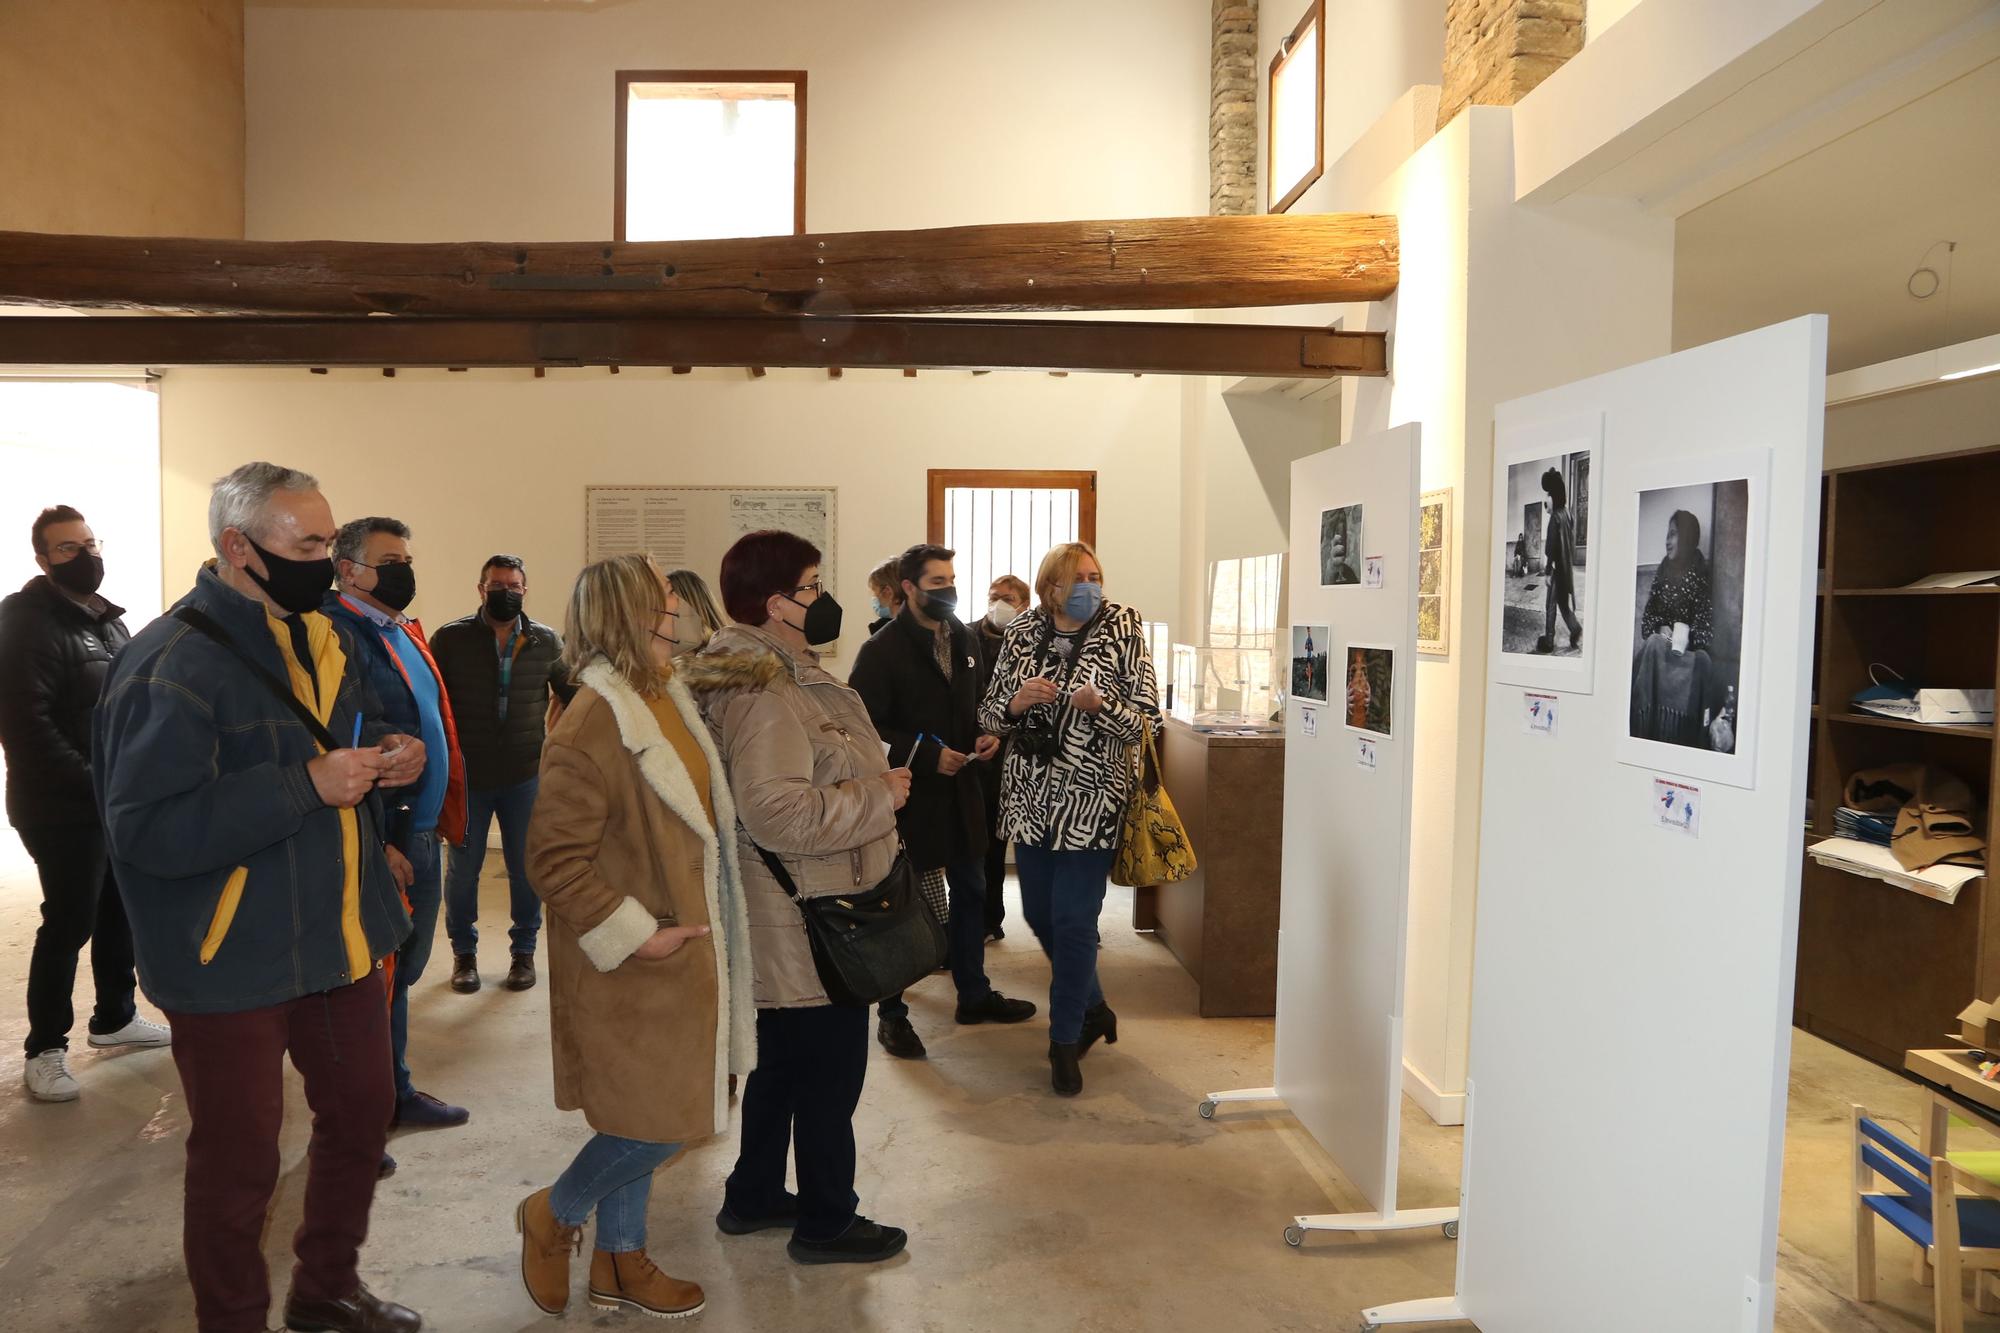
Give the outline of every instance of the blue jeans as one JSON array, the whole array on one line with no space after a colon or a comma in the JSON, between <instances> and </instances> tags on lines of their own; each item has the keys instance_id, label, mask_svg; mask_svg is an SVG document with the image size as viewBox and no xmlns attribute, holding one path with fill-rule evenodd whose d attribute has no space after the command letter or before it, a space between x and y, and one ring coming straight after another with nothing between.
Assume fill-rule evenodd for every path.
<instances>
[{"instance_id":1,"label":"blue jeans","mask_svg":"<svg viewBox=\"0 0 2000 1333\"><path fill-rule=\"evenodd\" d=\"M476 954L479 878L486 854L489 829L494 818L498 817L509 884L511 913L510 946L512 953L534 954L542 920L542 907L525 869L525 840L540 779L534 777L516 786L467 794L467 831L465 844L452 850L445 899L446 928L454 953Z\"/></svg>"},{"instance_id":2,"label":"blue jeans","mask_svg":"<svg viewBox=\"0 0 2000 1333\"><path fill-rule=\"evenodd\" d=\"M615 1254L641 1250L645 1247L647 1211L653 1173L681 1149L679 1143L654 1143L597 1133L582 1149L552 1187L549 1201L554 1218L565 1227L581 1227L595 1207L597 1218L595 1249Z\"/></svg>"},{"instance_id":3,"label":"blue jeans","mask_svg":"<svg viewBox=\"0 0 2000 1333\"><path fill-rule=\"evenodd\" d=\"M1051 962L1050 1035L1054 1043L1079 1042L1084 1012L1106 1002L1097 974L1098 925L1115 850L1053 851L1017 842L1015 852L1024 916Z\"/></svg>"},{"instance_id":4,"label":"blue jeans","mask_svg":"<svg viewBox=\"0 0 2000 1333\"><path fill-rule=\"evenodd\" d=\"M432 951L442 896L440 839L434 831L414 835L410 846L402 849L413 869L413 880L407 891L412 922L412 932L397 953L390 1013L390 1033L397 1098L404 1101L413 1092L411 1076L406 1059L409 991L423 975Z\"/></svg>"},{"instance_id":5,"label":"blue jeans","mask_svg":"<svg viewBox=\"0 0 2000 1333\"><path fill-rule=\"evenodd\" d=\"M950 964L959 1004L974 1004L984 999L993 991L983 967L986 926L984 854L966 857L945 866L950 920L947 924ZM886 1019L907 1018L909 1010L901 992L880 1002L877 1014Z\"/></svg>"}]
</instances>

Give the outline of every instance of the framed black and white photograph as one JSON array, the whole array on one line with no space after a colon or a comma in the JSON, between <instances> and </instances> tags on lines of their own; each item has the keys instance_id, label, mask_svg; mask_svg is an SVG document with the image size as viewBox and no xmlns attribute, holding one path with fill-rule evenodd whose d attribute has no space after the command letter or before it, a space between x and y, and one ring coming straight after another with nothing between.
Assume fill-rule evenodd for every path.
<instances>
[{"instance_id":1,"label":"framed black and white photograph","mask_svg":"<svg viewBox=\"0 0 2000 1333\"><path fill-rule=\"evenodd\" d=\"M1387 738L1393 736L1394 698L1394 648L1386 646L1351 644L1346 647L1344 674L1345 724L1349 730Z\"/></svg>"},{"instance_id":2,"label":"framed black and white photograph","mask_svg":"<svg viewBox=\"0 0 2000 1333\"><path fill-rule=\"evenodd\" d=\"M1769 454L1754 452L1677 461L1657 460L1636 468L1627 502L1633 515L1635 541L1619 577L1630 580L1631 608L1617 629L1626 662L1621 762L1748 788L1754 785L1753 736L1760 722L1753 714L1762 611L1763 514Z\"/></svg>"},{"instance_id":3,"label":"framed black and white photograph","mask_svg":"<svg viewBox=\"0 0 2000 1333\"><path fill-rule=\"evenodd\" d=\"M1327 625L1300 625L1292 627L1292 650L1290 692L1297 700L1321 703L1327 702L1328 665L1330 654L1330 631Z\"/></svg>"},{"instance_id":4,"label":"framed black and white photograph","mask_svg":"<svg viewBox=\"0 0 2000 1333\"><path fill-rule=\"evenodd\" d=\"M1593 558L1593 537L1599 525L1597 494L1602 417L1597 414L1507 430L1496 442L1493 527L1494 552L1493 679L1584 694L1593 692L1593 623L1597 580Z\"/></svg>"},{"instance_id":5,"label":"framed black and white photograph","mask_svg":"<svg viewBox=\"0 0 2000 1333\"><path fill-rule=\"evenodd\" d=\"M1362 545L1364 537L1364 512L1362 504L1354 504L1322 511L1320 521L1320 586L1359 586L1362 581Z\"/></svg>"}]
</instances>

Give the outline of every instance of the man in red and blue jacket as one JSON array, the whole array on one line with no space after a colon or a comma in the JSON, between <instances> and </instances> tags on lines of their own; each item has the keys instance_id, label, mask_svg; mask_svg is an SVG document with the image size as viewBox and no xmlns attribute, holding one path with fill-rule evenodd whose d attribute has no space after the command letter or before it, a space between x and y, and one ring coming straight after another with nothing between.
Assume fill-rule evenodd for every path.
<instances>
[{"instance_id":1,"label":"man in red and blue jacket","mask_svg":"<svg viewBox=\"0 0 2000 1333\"><path fill-rule=\"evenodd\" d=\"M414 928L395 957L391 996L391 1041L396 1090L395 1126L410 1128L458 1126L470 1119L467 1110L415 1089L407 1060L409 991L422 976L431 953L442 900L440 836L454 844L463 840L466 813L465 771L450 705L420 623L405 614L417 590L408 526L392 517L354 519L340 528L332 549L339 586L327 595L321 609L332 621L347 628L358 649L359 663L389 727L422 738L427 755L423 776L403 792L388 821L387 840L409 860L413 875L406 896Z\"/></svg>"}]
</instances>

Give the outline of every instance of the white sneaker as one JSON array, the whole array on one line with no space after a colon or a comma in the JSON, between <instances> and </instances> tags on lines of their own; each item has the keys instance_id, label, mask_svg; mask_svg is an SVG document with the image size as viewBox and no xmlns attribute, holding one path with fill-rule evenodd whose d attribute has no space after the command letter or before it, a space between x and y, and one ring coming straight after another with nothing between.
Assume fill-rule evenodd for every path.
<instances>
[{"instance_id":1,"label":"white sneaker","mask_svg":"<svg viewBox=\"0 0 2000 1333\"><path fill-rule=\"evenodd\" d=\"M66 1050L59 1048L43 1052L25 1061L23 1080L29 1095L36 1100L47 1102L65 1102L77 1100L80 1095L80 1086L67 1069Z\"/></svg>"},{"instance_id":2,"label":"white sneaker","mask_svg":"<svg viewBox=\"0 0 2000 1333\"><path fill-rule=\"evenodd\" d=\"M105 1034L88 1034L88 1045L94 1048L103 1048L127 1046L144 1048L163 1047L171 1044L171 1033L168 1027L136 1016L132 1021L117 1031Z\"/></svg>"}]
</instances>

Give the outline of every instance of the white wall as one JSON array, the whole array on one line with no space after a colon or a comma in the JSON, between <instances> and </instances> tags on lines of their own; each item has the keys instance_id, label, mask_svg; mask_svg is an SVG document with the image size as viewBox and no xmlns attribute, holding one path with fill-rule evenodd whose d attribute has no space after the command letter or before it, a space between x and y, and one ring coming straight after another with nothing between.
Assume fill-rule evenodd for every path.
<instances>
[{"instance_id":1,"label":"white wall","mask_svg":"<svg viewBox=\"0 0 2000 1333\"><path fill-rule=\"evenodd\" d=\"M1980 378L1945 382L1917 390L1830 407L1825 416L1825 465L1828 469L2000 445L2000 374Z\"/></svg>"},{"instance_id":2,"label":"white wall","mask_svg":"<svg viewBox=\"0 0 2000 1333\"><path fill-rule=\"evenodd\" d=\"M187 370L168 373L163 390L165 576L169 597L185 589L208 549L204 511L209 482L244 460L267 458L316 472L340 520L383 512L412 524L421 591L413 610L432 626L472 611L479 564L497 550L521 554L530 568L529 613L556 625L584 553L584 492L589 483L837 485L836 555L845 620L844 663L865 636L868 567L924 536L926 468L979 466L1097 469L1100 477L1098 529L1111 595L1153 617L1174 607L1179 579L1170 517L1178 507L1179 392L1173 381L1082 374L1068 377L851 372L839 383L808 371L774 371L760 382L729 372L551 371L545 380L517 371L403 372L391 381L370 372Z\"/></svg>"},{"instance_id":3,"label":"white wall","mask_svg":"<svg viewBox=\"0 0 2000 1333\"><path fill-rule=\"evenodd\" d=\"M835 5L746 0L726 6L632 0L598 10L252 6L246 32L249 235L267 239L590 239L612 234L614 71L653 68L803 68L809 73L807 227L817 231L1205 213L1210 20L1201 0L1108 0L1090 5L1016 0L1003 7L860 0ZM1099 470L1099 537L1117 596L1158 617L1174 614L1181 577L1171 519L1180 506L1181 383L1168 377L848 373L844 379L778 370L753 383L738 372L592 371L466 373L168 372L164 383L167 587L182 586L206 549L199 494L213 476L248 458L270 456L320 474L340 516L388 510L415 525L424 590L417 607L433 621L467 611L476 564L495 549L517 549L532 566L531 610L554 621L581 558L585 483L814 484L840 487L837 561L850 629L866 627L866 567L923 535L928 467L1061 467Z\"/></svg>"},{"instance_id":4,"label":"white wall","mask_svg":"<svg viewBox=\"0 0 2000 1333\"><path fill-rule=\"evenodd\" d=\"M632 0L599 9L251 7L246 32L248 235L273 239L587 239L611 235L615 69L804 69L809 73L807 226L814 231L1206 213L1210 18L1203 0L1010 0L1004 5L943 4L928 0L734 0L728 5Z\"/></svg>"}]
</instances>

